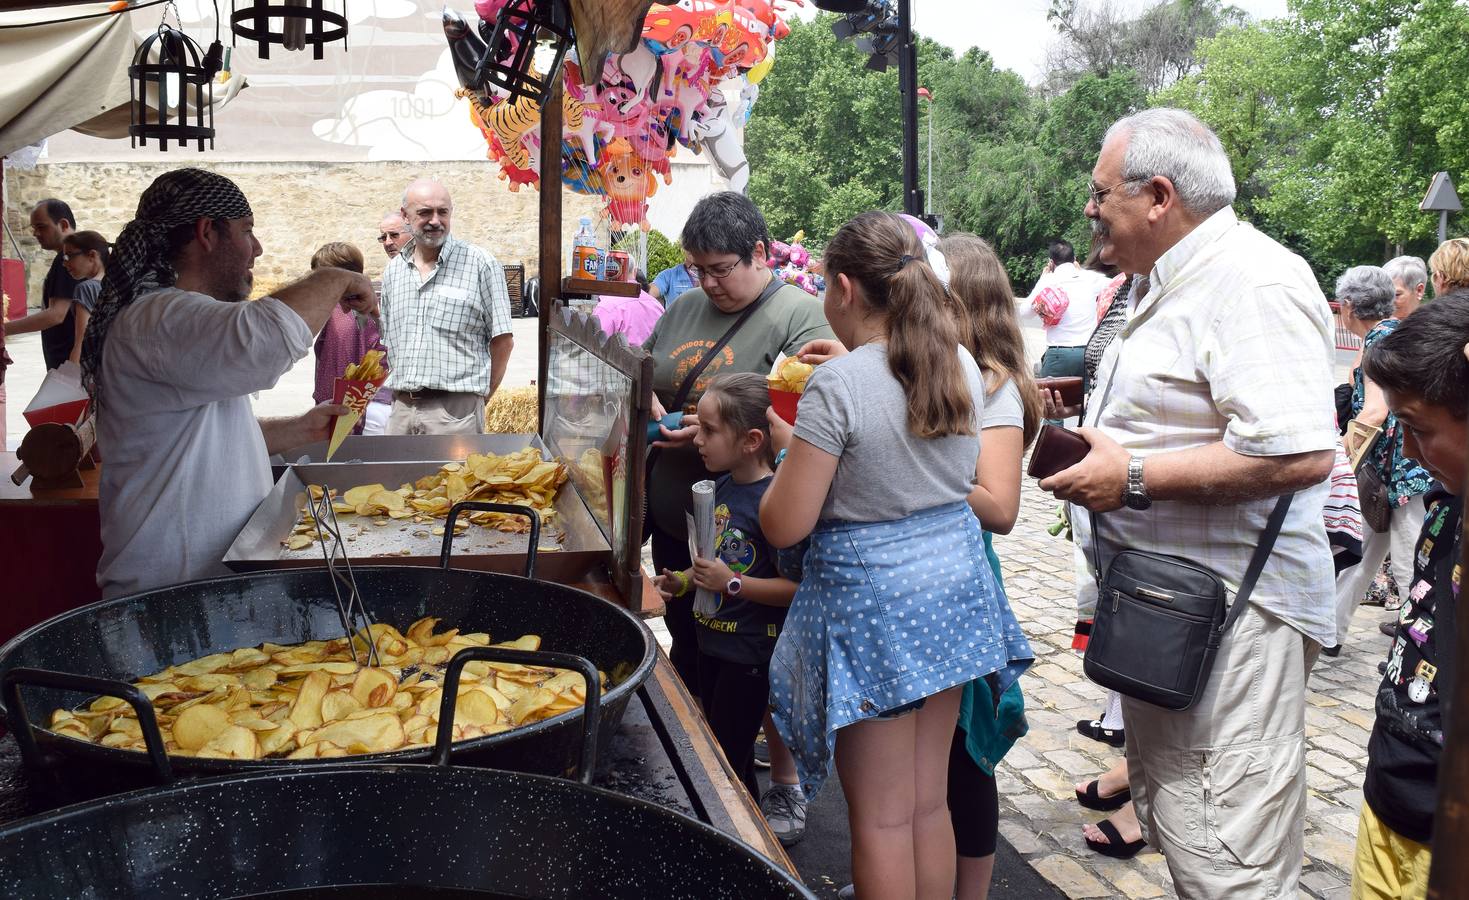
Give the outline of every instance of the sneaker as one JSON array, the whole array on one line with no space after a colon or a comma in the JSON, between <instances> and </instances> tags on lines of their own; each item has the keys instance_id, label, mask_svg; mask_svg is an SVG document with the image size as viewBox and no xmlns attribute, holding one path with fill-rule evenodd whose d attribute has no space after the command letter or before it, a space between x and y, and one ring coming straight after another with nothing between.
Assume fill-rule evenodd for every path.
<instances>
[{"instance_id":1,"label":"sneaker","mask_svg":"<svg viewBox=\"0 0 1469 900\"><path fill-rule=\"evenodd\" d=\"M798 843L804 835L807 812L807 801L798 785L773 784L761 798L760 809L769 826L782 845L788 847Z\"/></svg>"},{"instance_id":2,"label":"sneaker","mask_svg":"<svg viewBox=\"0 0 1469 900\"><path fill-rule=\"evenodd\" d=\"M1396 633L1398 621L1396 617L1387 621L1379 622L1378 626L1378 630L1383 634L1390 637L1394 637Z\"/></svg>"},{"instance_id":3,"label":"sneaker","mask_svg":"<svg viewBox=\"0 0 1469 900\"><path fill-rule=\"evenodd\" d=\"M840 889L837 894L838 900L855 900L856 896L855 885L849 884Z\"/></svg>"},{"instance_id":4,"label":"sneaker","mask_svg":"<svg viewBox=\"0 0 1469 900\"><path fill-rule=\"evenodd\" d=\"M756 768L761 769L769 769L771 765L770 763L769 746L763 732L757 736L753 751L753 761Z\"/></svg>"}]
</instances>

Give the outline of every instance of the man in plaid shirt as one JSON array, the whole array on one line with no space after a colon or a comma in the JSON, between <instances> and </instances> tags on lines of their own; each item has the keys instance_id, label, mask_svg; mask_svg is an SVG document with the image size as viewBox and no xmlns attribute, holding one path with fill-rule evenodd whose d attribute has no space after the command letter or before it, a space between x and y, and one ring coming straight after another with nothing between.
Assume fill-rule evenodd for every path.
<instances>
[{"instance_id":1,"label":"man in plaid shirt","mask_svg":"<svg viewBox=\"0 0 1469 900\"><path fill-rule=\"evenodd\" d=\"M513 347L508 294L502 267L487 251L450 236L452 205L448 190L436 181L421 179L413 181L404 192L402 214L412 237L383 272L380 330L392 364L386 387L393 391L393 408L388 423L387 434L432 434L481 433L484 428L486 403L503 378Z\"/></svg>"},{"instance_id":2,"label":"man in plaid shirt","mask_svg":"<svg viewBox=\"0 0 1469 900\"><path fill-rule=\"evenodd\" d=\"M1194 706L1177 712L1123 696L1128 773L1141 838L1163 852L1179 897L1294 898L1302 866L1306 796L1304 723L1306 677L1322 644L1334 643L1334 573L1322 515L1334 456L1332 334L1329 308L1306 262L1234 216L1235 185L1229 161L1215 133L1183 110L1151 109L1121 120L1109 130L1094 170L1087 212L1102 259L1135 276L1126 324L1103 357L1084 435L1092 448L1083 461L1041 482L1041 487L1093 513L1074 517L1079 545L1089 548L1093 518L1100 546L1099 572L1124 548L1184 557L1210 569L1236 592L1277 497L1293 492L1294 499L1246 610L1223 636L1210 676ZM1100 827L1087 843L1105 854L1123 849ZM1126 821L1113 827L1125 846L1139 839Z\"/></svg>"}]
</instances>

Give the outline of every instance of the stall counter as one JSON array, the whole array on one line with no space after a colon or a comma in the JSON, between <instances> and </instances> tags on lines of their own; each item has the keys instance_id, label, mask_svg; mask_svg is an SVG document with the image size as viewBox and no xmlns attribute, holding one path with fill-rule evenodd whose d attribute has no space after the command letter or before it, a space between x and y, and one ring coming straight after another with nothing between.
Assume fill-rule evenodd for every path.
<instances>
[{"instance_id":1,"label":"stall counter","mask_svg":"<svg viewBox=\"0 0 1469 900\"><path fill-rule=\"evenodd\" d=\"M21 487L11 483L10 474L21 464L13 452L0 453L0 549L4 563L0 568L0 644L31 626L60 613L102 599L95 575L102 550L97 497L100 468L82 471L83 487L54 490L32 490L29 478Z\"/></svg>"}]
</instances>

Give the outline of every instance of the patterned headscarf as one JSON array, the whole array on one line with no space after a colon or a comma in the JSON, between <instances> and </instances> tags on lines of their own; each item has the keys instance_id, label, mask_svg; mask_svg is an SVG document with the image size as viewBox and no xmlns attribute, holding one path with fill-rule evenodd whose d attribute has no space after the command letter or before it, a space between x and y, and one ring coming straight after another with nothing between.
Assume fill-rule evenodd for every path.
<instances>
[{"instance_id":1,"label":"patterned headscarf","mask_svg":"<svg viewBox=\"0 0 1469 900\"><path fill-rule=\"evenodd\" d=\"M101 288L85 336L82 355L83 381L96 406L100 406L103 347L108 329L117 315L144 293L175 284L177 276L170 258L168 234L173 228L202 219L231 220L253 215L250 205L238 187L226 177L196 168L183 168L160 175L142 194L135 216L116 239Z\"/></svg>"}]
</instances>

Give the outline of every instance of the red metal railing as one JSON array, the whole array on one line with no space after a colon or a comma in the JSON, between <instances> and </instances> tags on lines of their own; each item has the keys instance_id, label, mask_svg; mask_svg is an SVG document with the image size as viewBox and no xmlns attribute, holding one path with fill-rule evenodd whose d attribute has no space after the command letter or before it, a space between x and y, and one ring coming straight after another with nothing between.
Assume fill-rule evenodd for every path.
<instances>
[{"instance_id":1,"label":"red metal railing","mask_svg":"<svg viewBox=\"0 0 1469 900\"><path fill-rule=\"evenodd\" d=\"M1362 346L1362 340L1348 329L1343 323L1341 317L1341 304L1337 301L1329 301L1333 312L1335 343L1336 348L1340 350L1359 350Z\"/></svg>"}]
</instances>

